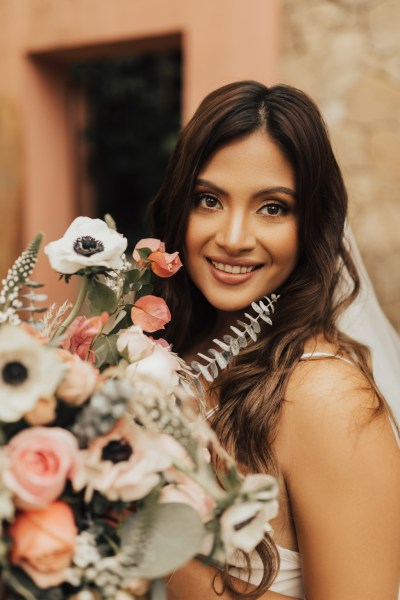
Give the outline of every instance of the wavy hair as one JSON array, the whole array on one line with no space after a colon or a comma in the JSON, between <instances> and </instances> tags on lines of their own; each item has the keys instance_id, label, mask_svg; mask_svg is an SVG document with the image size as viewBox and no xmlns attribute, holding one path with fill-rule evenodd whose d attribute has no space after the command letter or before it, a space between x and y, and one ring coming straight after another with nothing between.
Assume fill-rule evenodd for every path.
<instances>
[{"instance_id":1,"label":"wavy hair","mask_svg":"<svg viewBox=\"0 0 400 600\"><path fill-rule=\"evenodd\" d=\"M247 471L280 473L272 448L288 381L303 352L305 342L317 334L322 334L341 351L352 356L378 397L378 411L382 410L384 402L372 379L367 348L351 339L336 328L336 318L358 295L360 285L356 269L343 241L343 233L347 210L347 195L340 169L334 156L324 121L314 102L300 90L284 85L269 87L253 81L243 81L224 86L208 95L182 133L170 161L162 187L150 206L150 216L154 235L164 240L168 248L180 251L185 256L185 236L188 219L194 203L194 185L200 171L219 149L256 131L263 130L275 141L294 170L299 233L299 255L297 265L290 276L276 292L280 295L271 327L266 327L257 340L237 357L229 370L222 373L215 384L220 406L212 425L223 444ZM164 280L162 292L174 315L180 315L172 323L166 335L176 351L183 353L207 332L205 326L211 330L216 320L216 312L182 270L172 280ZM278 569L279 559L273 542L268 537L258 549L265 567L263 581L255 591L244 593L235 592L228 578L226 585L231 592L241 598L255 598L270 585ZM347 295L337 296L338 284L345 272L350 285Z\"/></svg>"}]
</instances>

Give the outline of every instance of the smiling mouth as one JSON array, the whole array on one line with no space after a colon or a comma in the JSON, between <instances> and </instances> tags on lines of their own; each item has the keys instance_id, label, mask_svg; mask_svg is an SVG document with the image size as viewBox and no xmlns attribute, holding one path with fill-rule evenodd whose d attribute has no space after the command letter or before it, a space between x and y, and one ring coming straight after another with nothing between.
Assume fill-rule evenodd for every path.
<instances>
[{"instance_id":1,"label":"smiling mouth","mask_svg":"<svg viewBox=\"0 0 400 600\"><path fill-rule=\"evenodd\" d=\"M221 262L216 262L208 258L207 260L216 270L231 274L244 274L252 272L262 267L262 265L255 265L247 266L226 264Z\"/></svg>"}]
</instances>

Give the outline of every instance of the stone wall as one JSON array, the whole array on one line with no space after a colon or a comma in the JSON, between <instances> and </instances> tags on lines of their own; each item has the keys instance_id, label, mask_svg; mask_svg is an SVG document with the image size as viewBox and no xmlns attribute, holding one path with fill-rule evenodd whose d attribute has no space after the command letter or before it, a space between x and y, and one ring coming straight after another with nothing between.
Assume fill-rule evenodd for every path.
<instances>
[{"instance_id":1,"label":"stone wall","mask_svg":"<svg viewBox=\"0 0 400 600\"><path fill-rule=\"evenodd\" d=\"M282 80L309 93L320 107L329 126L335 151L344 174L350 197L350 220L363 257L384 310L397 329L400 330L400 71L400 2L396 0L284 0Z\"/></svg>"}]
</instances>

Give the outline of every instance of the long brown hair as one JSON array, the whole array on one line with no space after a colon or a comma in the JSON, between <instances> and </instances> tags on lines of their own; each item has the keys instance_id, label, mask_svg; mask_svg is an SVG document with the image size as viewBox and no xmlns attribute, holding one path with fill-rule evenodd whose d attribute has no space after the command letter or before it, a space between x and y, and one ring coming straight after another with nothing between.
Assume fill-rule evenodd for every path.
<instances>
[{"instance_id":1,"label":"long brown hair","mask_svg":"<svg viewBox=\"0 0 400 600\"><path fill-rule=\"evenodd\" d=\"M383 401L373 381L369 366L367 349L340 332L335 325L337 316L358 295L359 281L355 267L343 242L343 232L347 209L347 194L339 167L333 153L324 121L316 105L302 92L285 84L268 87L253 81L244 81L224 86L208 95L182 133L169 165L163 185L152 204L150 212L154 234L166 242L167 247L185 253L184 242L188 218L194 202L194 184L201 169L219 148L263 128L277 144L295 171L296 200L299 228L299 257L295 269L277 292L280 296L277 306L272 327L267 327L257 341L237 357L232 367L218 378L219 409L213 425L222 443L248 471L280 473L271 447L276 434L287 383L303 352L305 342L316 334L322 334L341 351L352 356L377 394L379 404L378 410L382 409ZM175 318L167 334L176 351L184 353L207 328L212 329L217 313L192 283L183 268L173 280L165 280L163 293ZM242 597L254 597L269 585L277 568L277 559L272 541L267 540L267 551L260 550L266 574L259 589ZM337 297L338 284L345 269L352 283L347 296Z\"/></svg>"}]
</instances>

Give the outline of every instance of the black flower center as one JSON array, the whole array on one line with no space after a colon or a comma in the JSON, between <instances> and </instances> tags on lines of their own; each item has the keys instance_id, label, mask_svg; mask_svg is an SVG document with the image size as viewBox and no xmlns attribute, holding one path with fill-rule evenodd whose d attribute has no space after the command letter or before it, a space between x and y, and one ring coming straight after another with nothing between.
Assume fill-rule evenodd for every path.
<instances>
[{"instance_id":1,"label":"black flower center","mask_svg":"<svg viewBox=\"0 0 400 600\"><path fill-rule=\"evenodd\" d=\"M28 377L28 371L26 367L21 363L16 361L14 362L10 362L5 365L2 370L2 377L3 381L7 384L16 386L22 384Z\"/></svg>"},{"instance_id":2,"label":"black flower center","mask_svg":"<svg viewBox=\"0 0 400 600\"><path fill-rule=\"evenodd\" d=\"M102 242L96 239L91 236L82 236L84 237L77 238L74 243L73 248L75 252L84 256L90 256L97 253L104 251L104 246Z\"/></svg>"},{"instance_id":3,"label":"black flower center","mask_svg":"<svg viewBox=\"0 0 400 600\"><path fill-rule=\"evenodd\" d=\"M125 440L121 439L122 440L112 440L103 448L102 453L102 460L108 460L114 463L128 461L133 452L131 445Z\"/></svg>"}]
</instances>

